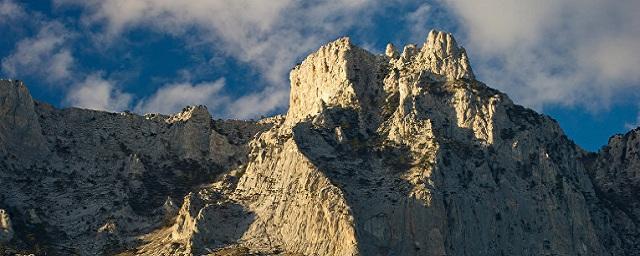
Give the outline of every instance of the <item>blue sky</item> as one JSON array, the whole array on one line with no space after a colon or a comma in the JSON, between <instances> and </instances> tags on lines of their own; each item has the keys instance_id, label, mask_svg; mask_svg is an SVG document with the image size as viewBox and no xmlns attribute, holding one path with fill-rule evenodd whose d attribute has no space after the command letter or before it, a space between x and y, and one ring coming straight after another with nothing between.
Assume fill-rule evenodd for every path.
<instances>
[{"instance_id":1,"label":"blue sky","mask_svg":"<svg viewBox=\"0 0 640 256\"><path fill-rule=\"evenodd\" d=\"M288 104L288 72L296 63L323 44L344 35L350 36L355 43L374 52L381 52L389 41L399 46L411 43L421 44L431 28L452 32L468 52L476 77L490 86L506 92L515 102L552 116L578 144L589 150L596 150L606 143L609 136L625 132L640 123L640 43L640 2L633 0L606 1L602 0L465 0L403 1L330 0L308 1L281 0L267 1L250 0L188 1L162 0L40 0L36 1L0 0L0 76L25 80L35 98L61 107L76 106L101 110L173 113L190 104L206 104L215 118L251 118L285 112Z\"/></svg>"}]
</instances>

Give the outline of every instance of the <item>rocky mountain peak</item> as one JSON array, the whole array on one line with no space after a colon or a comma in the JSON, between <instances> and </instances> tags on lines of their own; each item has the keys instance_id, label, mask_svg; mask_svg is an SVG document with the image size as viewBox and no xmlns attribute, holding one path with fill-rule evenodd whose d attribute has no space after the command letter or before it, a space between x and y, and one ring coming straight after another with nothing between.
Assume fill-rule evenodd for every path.
<instances>
[{"instance_id":1,"label":"rocky mountain peak","mask_svg":"<svg viewBox=\"0 0 640 256\"><path fill-rule=\"evenodd\" d=\"M311 54L300 64L293 69L290 74L291 85L290 106L287 116L287 123L295 123L300 120L319 113L322 108L336 106L360 109L362 104L361 100L364 96L376 90L376 70L381 68L382 58L353 45L348 37L343 37L321 47L316 52Z\"/></svg>"},{"instance_id":2,"label":"rocky mountain peak","mask_svg":"<svg viewBox=\"0 0 640 256\"><path fill-rule=\"evenodd\" d=\"M459 47L453 35L449 33L435 30L431 30L428 35L427 38L414 62L422 64L421 69L424 71L428 71L432 74L434 79L441 80L448 80L467 79L474 80L475 77L472 71L468 57L464 48Z\"/></svg>"},{"instance_id":3,"label":"rocky mountain peak","mask_svg":"<svg viewBox=\"0 0 640 256\"><path fill-rule=\"evenodd\" d=\"M444 32L435 30L431 30L428 35L426 41L423 46L423 51L431 51L436 55L441 58L452 57L456 57L457 55L462 49L458 47L455 39L451 33Z\"/></svg>"},{"instance_id":4,"label":"rocky mountain peak","mask_svg":"<svg viewBox=\"0 0 640 256\"><path fill-rule=\"evenodd\" d=\"M609 200L617 206L618 210L626 212L632 218L640 221L640 198L637 197L640 192L640 126L624 134L618 134L610 137L607 145L603 147L589 166L590 174L594 182L594 186Z\"/></svg>"},{"instance_id":5,"label":"rocky mountain peak","mask_svg":"<svg viewBox=\"0 0 640 256\"><path fill-rule=\"evenodd\" d=\"M22 81L17 80L1 79L0 82L0 130L5 132L0 134L0 152L14 148L23 148L30 152L27 156L32 156L41 150L44 146L44 140L41 133L41 128L38 122L38 118L34 108L34 102L27 88ZM18 154L23 152L12 152Z\"/></svg>"},{"instance_id":6,"label":"rocky mountain peak","mask_svg":"<svg viewBox=\"0 0 640 256\"><path fill-rule=\"evenodd\" d=\"M385 55L390 58L396 58L398 56L398 52L396 51L395 47L392 43L388 43L385 50Z\"/></svg>"},{"instance_id":7,"label":"rocky mountain peak","mask_svg":"<svg viewBox=\"0 0 640 256\"><path fill-rule=\"evenodd\" d=\"M408 44L400 54L391 43L383 54L373 54L352 44L349 38L341 38L319 48L291 71L290 108L286 116L269 117L260 121L213 120L205 106L187 107L175 115L112 113L74 108L60 109L33 102L23 84L12 80L0 80L0 247L18 248L18 252L0 249L0 254L34 253L40 255L529 255L640 255L640 201L636 199L640 189L640 129L615 137L600 152L587 154L568 139L553 119L512 103L506 95L475 80L466 53L448 32L431 31L423 45Z\"/></svg>"},{"instance_id":8,"label":"rocky mountain peak","mask_svg":"<svg viewBox=\"0 0 640 256\"><path fill-rule=\"evenodd\" d=\"M195 106L188 106L184 108L181 112L172 115L165 119L166 123L184 122L189 120L198 122L207 123L211 121L211 116L206 106L202 105L197 105Z\"/></svg>"},{"instance_id":9,"label":"rocky mountain peak","mask_svg":"<svg viewBox=\"0 0 640 256\"><path fill-rule=\"evenodd\" d=\"M391 97L398 94L401 89L398 85L402 81L412 80L414 85L420 81L454 81L462 79L475 80L465 49L457 45L456 41L450 33L432 30L421 48L413 44L406 45L400 55L392 44L387 45L384 55L376 55L352 44L349 38L343 37L325 45L310 55L300 64L293 69L290 74L291 85L290 108L287 117L287 123L291 124L307 117L317 115L324 108L338 107L349 108L359 111L364 110L379 114L381 106Z\"/></svg>"}]
</instances>

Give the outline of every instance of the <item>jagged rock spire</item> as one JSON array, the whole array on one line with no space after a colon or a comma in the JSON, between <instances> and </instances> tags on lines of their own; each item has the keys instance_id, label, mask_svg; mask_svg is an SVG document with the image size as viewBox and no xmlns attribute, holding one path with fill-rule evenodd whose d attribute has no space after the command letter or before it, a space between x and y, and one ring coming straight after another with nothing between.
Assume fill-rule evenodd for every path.
<instances>
[{"instance_id":1,"label":"jagged rock spire","mask_svg":"<svg viewBox=\"0 0 640 256\"><path fill-rule=\"evenodd\" d=\"M34 102L27 88L22 81L14 80L0 79L0 130L5 132L0 134L0 155L4 154L16 145L21 145L29 154L23 154L27 156L35 155L43 149L45 143L42 135L41 128L38 122L38 117L34 109ZM20 154L24 152L12 152L12 154Z\"/></svg>"},{"instance_id":2,"label":"jagged rock spire","mask_svg":"<svg viewBox=\"0 0 640 256\"><path fill-rule=\"evenodd\" d=\"M388 43L385 50L385 55L388 57L392 58L396 58L398 54L396 50L394 45L392 43Z\"/></svg>"},{"instance_id":3,"label":"jagged rock spire","mask_svg":"<svg viewBox=\"0 0 640 256\"><path fill-rule=\"evenodd\" d=\"M206 106L202 105L198 105L194 106L188 106L184 108L181 112L172 115L165 120L168 123L173 123L183 121L191 120L195 120L199 121L203 123L209 123L211 119L211 116Z\"/></svg>"},{"instance_id":4,"label":"jagged rock spire","mask_svg":"<svg viewBox=\"0 0 640 256\"><path fill-rule=\"evenodd\" d=\"M391 45L385 55L375 55L351 44L345 37L322 47L292 71L291 108L285 121L278 117L255 122L213 120L204 106L188 107L174 116L118 114L72 108L60 110L33 102L22 82L0 79L0 218L0 242L4 252L13 254L12 245L45 244L42 254L104 255L119 252L141 255L196 255L209 254L250 255L463 255L471 251L486 255L513 254L544 255L636 255L640 245L638 183L640 129L612 139L599 155L586 154L564 135L559 125L550 118L514 104L503 94L474 80L465 52L448 33L433 31L422 46L408 45L400 57ZM15 227L36 227L42 235L27 239ZM35 154L39 142L44 154Z\"/></svg>"},{"instance_id":5,"label":"jagged rock spire","mask_svg":"<svg viewBox=\"0 0 640 256\"><path fill-rule=\"evenodd\" d=\"M460 49L459 48L454 37L449 33L443 32L441 31L431 30L428 35L427 39L423 47L426 51L430 51L437 55L438 57L443 58L456 55Z\"/></svg>"},{"instance_id":6,"label":"jagged rock spire","mask_svg":"<svg viewBox=\"0 0 640 256\"><path fill-rule=\"evenodd\" d=\"M443 77L447 80L466 79L475 79L465 49L459 46L451 33L444 32L435 30L431 30L428 35L427 39L421 50L425 59L429 64L429 70L435 74Z\"/></svg>"},{"instance_id":7,"label":"jagged rock spire","mask_svg":"<svg viewBox=\"0 0 640 256\"><path fill-rule=\"evenodd\" d=\"M385 51L386 56L378 56L352 44L348 37L343 37L323 46L317 51L309 56L299 65L292 70L290 74L291 85L290 108L287 117L287 123L292 124L304 118L318 114L321 110L320 101L324 102L327 107L338 107L357 109L376 109L375 105L386 97L380 92L393 93L394 86L385 86L385 77L392 76L389 67L399 70L404 70L403 73L424 74L436 81L451 81L461 79L468 79L473 80L474 76L464 49L458 46L453 36L449 33L432 30L421 48L413 44L405 45L402 54L398 54L393 44L388 44Z\"/></svg>"},{"instance_id":8,"label":"jagged rock spire","mask_svg":"<svg viewBox=\"0 0 640 256\"><path fill-rule=\"evenodd\" d=\"M290 74L291 85L290 106L287 116L287 122L292 124L309 116L313 116L319 112L323 103L328 107L340 106L341 107L358 109L362 106L360 99L366 94L370 93L379 81L376 77L378 69L382 63L382 58L353 45L348 37L343 37L323 46L317 51L308 56L302 63L294 68Z\"/></svg>"}]
</instances>

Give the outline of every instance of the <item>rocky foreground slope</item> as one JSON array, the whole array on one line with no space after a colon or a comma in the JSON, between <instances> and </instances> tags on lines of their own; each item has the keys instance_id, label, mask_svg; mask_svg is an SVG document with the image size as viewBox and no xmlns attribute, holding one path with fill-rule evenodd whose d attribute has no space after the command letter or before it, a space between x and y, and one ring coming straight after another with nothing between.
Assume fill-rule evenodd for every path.
<instances>
[{"instance_id":1,"label":"rocky foreground slope","mask_svg":"<svg viewBox=\"0 0 640 256\"><path fill-rule=\"evenodd\" d=\"M33 252L44 255L383 255L640 255L640 155L640 129L614 138L598 153L585 152L568 139L554 120L512 103L506 95L475 80L466 54L450 34L432 30L423 46L407 45L400 53L390 44L384 56L373 54L352 44L348 38L341 38L320 48L292 70L290 106L288 114L256 122L212 120L205 107L189 107L174 116L110 113L78 109L55 109L46 104L34 102L21 81L0 80L0 244L7 253Z\"/></svg>"}]
</instances>

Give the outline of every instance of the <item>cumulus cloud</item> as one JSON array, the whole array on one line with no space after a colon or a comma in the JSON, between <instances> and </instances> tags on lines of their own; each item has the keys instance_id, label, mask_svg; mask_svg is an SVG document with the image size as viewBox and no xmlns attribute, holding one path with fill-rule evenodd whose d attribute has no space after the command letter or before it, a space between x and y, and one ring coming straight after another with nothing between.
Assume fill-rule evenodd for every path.
<instances>
[{"instance_id":1,"label":"cumulus cloud","mask_svg":"<svg viewBox=\"0 0 640 256\"><path fill-rule=\"evenodd\" d=\"M287 90L281 90L273 87L269 87L259 94L250 94L239 98L230 103L228 109L227 108L224 115L228 116L246 119L247 118L252 118L258 115L269 114L274 109L287 103L289 94Z\"/></svg>"},{"instance_id":2,"label":"cumulus cloud","mask_svg":"<svg viewBox=\"0 0 640 256\"><path fill-rule=\"evenodd\" d=\"M640 2L633 0L608 1L600 0L529 0L521 1L499 0L467 1L461 0L440 0L430 3L411 1L416 8L397 17L408 27L399 29L413 34L405 38L420 42L435 19L443 19L449 28L457 28L458 41L467 48L476 74L491 86L505 91L519 103L540 109L548 105L572 105L585 106L594 110L606 108L612 99L622 92L640 85L640 54L636 46L640 38ZM367 26L375 16L390 7L407 2L393 1L337 0L303 1L286 0L278 1L238 0L206 1L141 0L137 1L117 0L54 0L54 6L80 5L83 24L89 28L83 31L98 32L100 40L117 45L120 37L135 29L143 28L183 38L192 51L210 50L218 57L232 57L253 67L266 81L256 82L252 92L234 98L220 89L212 94L220 99L206 102L225 102L229 106L216 105L225 115L235 117L251 117L283 110L287 103L288 87L287 74L296 61L325 42ZM12 75L35 74L55 74L47 78L54 80L72 76L85 77L73 73L73 54L65 44L64 33L55 33L55 29L42 30L37 36L19 42L13 54L1 61L4 72ZM135 105L140 109L167 112L160 104L153 105L149 96L144 103ZM0 1L0 15L11 12L1 10L21 10L20 6L8 0ZM156 94L179 84L173 83L163 87ZM199 81L202 77L187 77L183 81ZM442 13L457 19L457 25ZM201 84L183 83L194 88Z\"/></svg>"},{"instance_id":3,"label":"cumulus cloud","mask_svg":"<svg viewBox=\"0 0 640 256\"><path fill-rule=\"evenodd\" d=\"M133 98L131 94L122 92L113 81L105 79L102 72L95 72L85 71L75 68L76 60L73 55L74 44L77 39L77 32L59 20L50 19L38 12L26 9L21 5L9 0L0 1L0 22L18 22L29 29L34 29L33 34L18 40L10 54L1 60L1 67L4 74L10 76L23 79L33 79L43 81L48 85L53 86L54 91L65 95L61 103L66 106L72 106L97 110L116 111L126 110L130 105ZM30 89L38 89L36 86Z\"/></svg>"},{"instance_id":4,"label":"cumulus cloud","mask_svg":"<svg viewBox=\"0 0 640 256\"><path fill-rule=\"evenodd\" d=\"M640 86L640 72L636 69L640 63L640 53L637 46L640 39L640 2L633 0L610 1L598 0L533 0L519 1L489 0L479 1L443 0L444 4L453 11L461 24L476 73L489 84L509 93L517 102L540 109L549 104L585 106L593 110L600 110L607 107L612 98L626 90Z\"/></svg>"},{"instance_id":5,"label":"cumulus cloud","mask_svg":"<svg viewBox=\"0 0 640 256\"><path fill-rule=\"evenodd\" d=\"M23 39L18 42L12 54L2 59L2 70L7 74L14 77L21 76L36 76L44 79L50 82L55 82L71 77L74 60L67 43L71 33L59 22L47 22L40 27L39 32L35 36Z\"/></svg>"},{"instance_id":6,"label":"cumulus cloud","mask_svg":"<svg viewBox=\"0 0 640 256\"><path fill-rule=\"evenodd\" d=\"M316 48L319 44L336 38L355 26L366 26L366 20L386 5L395 4L390 1L340 0L324 0L311 2L290 0L274 1L241 0L207 1L142 0L138 1L118 0L85 1L73 0L55 0L56 5L81 5L84 9L84 20L88 26L97 25L105 28L102 35L108 38L115 38L130 29L138 27L150 28L161 32L183 37L195 45L206 45L210 49L215 49L252 66L267 80L267 87L256 87L253 93L238 100L252 106L242 105L243 109L255 114L264 113L286 106L287 102L288 86L287 74L298 58ZM240 116L246 115L243 110Z\"/></svg>"},{"instance_id":7,"label":"cumulus cloud","mask_svg":"<svg viewBox=\"0 0 640 256\"><path fill-rule=\"evenodd\" d=\"M27 15L23 7L10 0L2 0L4 1L0 1L0 24L8 24L13 21L23 18Z\"/></svg>"},{"instance_id":8,"label":"cumulus cloud","mask_svg":"<svg viewBox=\"0 0 640 256\"><path fill-rule=\"evenodd\" d=\"M221 95L221 91L224 85L224 79L220 79L213 82L206 82L194 84L186 82L182 83L170 84L161 87L151 96L138 102L134 111L141 113L160 113L169 114L178 112L187 105L205 105L213 112L220 112L216 107L221 106L226 107L228 102L227 96Z\"/></svg>"},{"instance_id":9,"label":"cumulus cloud","mask_svg":"<svg viewBox=\"0 0 640 256\"><path fill-rule=\"evenodd\" d=\"M82 81L72 86L67 95L65 100L67 104L72 106L97 110L114 111L122 111L128 109L129 106L132 99L132 95L121 91L116 87L112 81L106 80L98 73L87 76L83 81Z\"/></svg>"},{"instance_id":10,"label":"cumulus cloud","mask_svg":"<svg viewBox=\"0 0 640 256\"><path fill-rule=\"evenodd\" d=\"M428 21L431 17L430 13L432 8L431 5L425 3L420 5L414 10L406 15L406 23L410 26L409 30L411 34L410 39L414 42L419 42L419 40L423 40L431 29L426 25Z\"/></svg>"}]
</instances>

